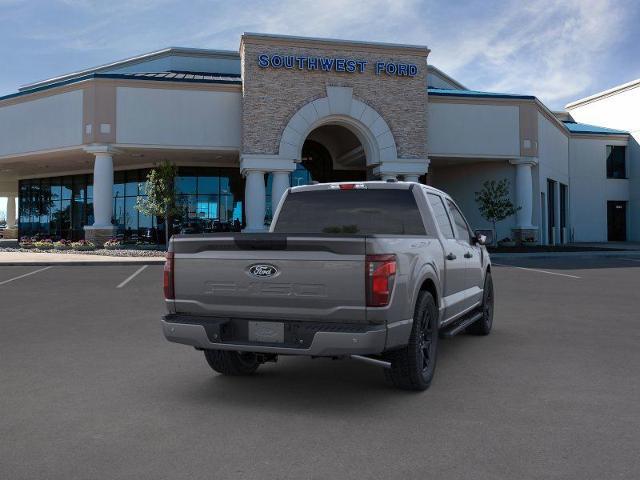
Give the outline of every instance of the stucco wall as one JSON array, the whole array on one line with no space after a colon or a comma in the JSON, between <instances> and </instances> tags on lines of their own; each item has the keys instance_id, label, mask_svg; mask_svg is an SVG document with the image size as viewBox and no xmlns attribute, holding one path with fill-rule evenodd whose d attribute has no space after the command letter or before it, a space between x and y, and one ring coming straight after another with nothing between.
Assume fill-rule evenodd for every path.
<instances>
[{"instance_id":1,"label":"stucco wall","mask_svg":"<svg viewBox=\"0 0 640 480\"><path fill-rule=\"evenodd\" d=\"M570 173L571 177L570 192L570 215L575 241L607 241L607 200L629 201L629 181L622 179L606 179L606 145L624 145L626 142L603 139L577 138L572 137L570 151Z\"/></svg>"},{"instance_id":2,"label":"stucco wall","mask_svg":"<svg viewBox=\"0 0 640 480\"><path fill-rule=\"evenodd\" d=\"M314 45L296 46L296 40L292 40L291 44L263 42L258 38L243 39L241 50L243 74L243 125L242 152L249 154L277 154L282 133L289 120L297 110L313 100L327 96L326 86L344 86L353 88L353 97L364 102L379 113L388 124L395 140L399 158L426 158L426 75L427 69L426 56L407 55L401 48L392 53L375 51L357 45L341 46ZM345 73L333 71L315 71L281 68L261 68L258 64L258 54L273 54L341 58L364 60L368 62L365 73ZM415 77L375 75L374 64L378 61L411 63L419 66Z\"/></svg>"},{"instance_id":3,"label":"stucco wall","mask_svg":"<svg viewBox=\"0 0 640 480\"><path fill-rule=\"evenodd\" d=\"M82 90L77 90L28 101L6 105L0 107L0 156L79 145L82 141L83 94Z\"/></svg>"},{"instance_id":4,"label":"stucco wall","mask_svg":"<svg viewBox=\"0 0 640 480\"><path fill-rule=\"evenodd\" d=\"M241 118L241 92L232 92L124 87L117 87L117 142L125 144L162 145L198 147L227 148L240 149Z\"/></svg>"},{"instance_id":5,"label":"stucco wall","mask_svg":"<svg viewBox=\"0 0 640 480\"><path fill-rule=\"evenodd\" d=\"M428 122L429 128L427 134L429 155L455 155L510 156L514 158L520 156L519 135L519 111L517 106L485 105L458 103L443 103L439 101L430 101L428 109Z\"/></svg>"},{"instance_id":6,"label":"stucco wall","mask_svg":"<svg viewBox=\"0 0 640 480\"><path fill-rule=\"evenodd\" d=\"M491 229L492 225L481 217L475 199L475 192L480 190L484 182L488 180L501 180L505 178L509 181L512 202L516 204L514 187L515 183L515 167L504 161L488 161L486 162L463 163L451 166L434 166L430 168L431 180L431 185L451 195L460 207L473 229ZM511 237L511 230L515 225L515 215L497 224L497 238Z\"/></svg>"},{"instance_id":7,"label":"stucco wall","mask_svg":"<svg viewBox=\"0 0 640 480\"><path fill-rule=\"evenodd\" d=\"M631 135L628 148L629 200L628 232L629 240L640 241L640 84L633 88L577 107L572 107L569 111L576 121L617 129L629 131Z\"/></svg>"}]
</instances>

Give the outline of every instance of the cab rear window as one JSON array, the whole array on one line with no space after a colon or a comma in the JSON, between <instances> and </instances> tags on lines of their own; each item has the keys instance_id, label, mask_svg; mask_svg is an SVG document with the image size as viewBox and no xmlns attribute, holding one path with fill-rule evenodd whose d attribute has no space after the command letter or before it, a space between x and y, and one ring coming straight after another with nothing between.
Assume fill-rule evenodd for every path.
<instances>
[{"instance_id":1,"label":"cab rear window","mask_svg":"<svg viewBox=\"0 0 640 480\"><path fill-rule=\"evenodd\" d=\"M392 189L363 189L341 190L326 190L306 191L291 193L287 196L276 222L273 231L277 233L341 234L422 235L426 234L414 195L410 190Z\"/></svg>"}]
</instances>

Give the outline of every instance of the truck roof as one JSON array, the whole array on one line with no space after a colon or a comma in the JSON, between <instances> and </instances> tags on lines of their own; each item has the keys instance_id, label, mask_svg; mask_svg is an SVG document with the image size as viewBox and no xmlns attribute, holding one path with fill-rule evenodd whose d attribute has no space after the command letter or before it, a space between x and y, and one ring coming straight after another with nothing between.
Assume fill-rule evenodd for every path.
<instances>
[{"instance_id":1,"label":"truck roof","mask_svg":"<svg viewBox=\"0 0 640 480\"><path fill-rule=\"evenodd\" d=\"M345 182L336 182L320 183L291 187L291 192L293 193L305 191L328 190L334 188L339 188L340 185L362 185L361 188L368 189L391 189L406 190L411 188L415 185L419 185L434 193L449 197L449 195L442 191L430 186L414 182L396 181L364 181L360 182L354 181L347 181Z\"/></svg>"}]
</instances>

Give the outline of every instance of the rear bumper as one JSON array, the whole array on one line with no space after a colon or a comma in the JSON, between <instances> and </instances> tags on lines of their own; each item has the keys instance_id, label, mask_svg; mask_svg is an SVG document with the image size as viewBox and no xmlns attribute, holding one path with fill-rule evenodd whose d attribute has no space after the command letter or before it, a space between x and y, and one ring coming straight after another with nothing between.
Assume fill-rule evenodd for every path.
<instances>
[{"instance_id":1,"label":"rear bumper","mask_svg":"<svg viewBox=\"0 0 640 480\"><path fill-rule=\"evenodd\" d=\"M236 340L216 341L205 327L211 319L188 316L182 316L174 314L165 316L162 321L163 332L166 340L204 349L211 349L294 355L317 356L339 356L357 354L377 354L384 351L387 338L387 328L383 325L373 325L359 326L358 331L334 331L340 329L338 325L328 328L333 331L323 331L321 327L314 333L308 346L303 348L287 345L279 345L240 341Z\"/></svg>"}]
</instances>

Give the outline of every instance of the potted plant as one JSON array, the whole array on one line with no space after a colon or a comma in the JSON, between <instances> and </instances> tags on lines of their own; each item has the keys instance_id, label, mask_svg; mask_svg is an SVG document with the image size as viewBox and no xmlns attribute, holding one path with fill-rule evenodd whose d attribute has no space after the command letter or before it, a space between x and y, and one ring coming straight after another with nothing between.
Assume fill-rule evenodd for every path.
<instances>
[{"instance_id":1,"label":"potted plant","mask_svg":"<svg viewBox=\"0 0 640 480\"><path fill-rule=\"evenodd\" d=\"M73 250L84 251L92 251L96 248L95 244L89 241L85 240L80 240L76 242L72 242L72 246Z\"/></svg>"}]
</instances>

